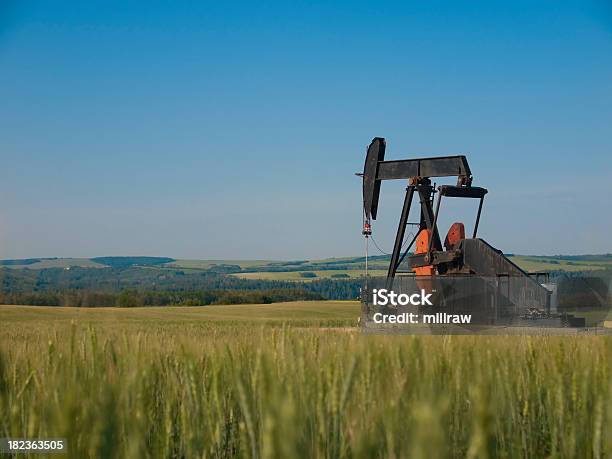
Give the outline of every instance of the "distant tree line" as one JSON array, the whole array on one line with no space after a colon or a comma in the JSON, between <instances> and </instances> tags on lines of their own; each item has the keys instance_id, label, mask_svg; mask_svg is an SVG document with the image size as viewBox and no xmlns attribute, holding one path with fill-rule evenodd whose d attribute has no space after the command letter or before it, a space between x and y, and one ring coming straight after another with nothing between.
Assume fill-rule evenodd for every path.
<instances>
[{"instance_id":1,"label":"distant tree line","mask_svg":"<svg viewBox=\"0 0 612 459\"><path fill-rule=\"evenodd\" d=\"M154 257L138 256L134 257L116 256L110 256L108 257L99 257L91 258L92 261L104 265L116 268L128 267L137 265L148 266L174 262L176 261L175 259L166 257Z\"/></svg>"},{"instance_id":2,"label":"distant tree line","mask_svg":"<svg viewBox=\"0 0 612 459\"><path fill-rule=\"evenodd\" d=\"M270 289L249 291L241 290L187 291L179 292L151 291L126 290L119 292L101 292L86 290L76 290L56 292L12 293L0 295L0 304L43 305L52 306L91 307L128 307L177 305L186 306L198 306L218 304L264 304L287 301L310 300L319 300L323 299L322 295L301 289Z\"/></svg>"},{"instance_id":3,"label":"distant tree line","mask_svg":"<svg viewBox=\"0 0 612 459\"><path fill-rule=\"evenodd\" d=\"M284 301L329 299L334 300L358 298L361 282L357 279L318 279L307 282L240 279L223 273L136 267L123 268L53 268L37 270L0 268L0 304L48 305L67 306L122 306L191 305L256 303L268 303Z\"/></svg>"}]
</instances>

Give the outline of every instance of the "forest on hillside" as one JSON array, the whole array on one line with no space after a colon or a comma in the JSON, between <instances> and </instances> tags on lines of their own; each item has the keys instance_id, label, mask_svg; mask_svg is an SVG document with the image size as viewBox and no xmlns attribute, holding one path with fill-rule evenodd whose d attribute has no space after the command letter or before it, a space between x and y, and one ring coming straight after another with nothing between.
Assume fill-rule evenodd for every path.
<instances>
[{"instance_id":1,"label":"forest on hillside","mask_svg":"<svg viewBox=\"0 0 612 459\"><path fill-rule=\"evenodd\" d=\"M0 304L50 305L55 306L123 306L199 305L218 304L267 303L298 300L345 299L354 299L359 296L360 280L351 279L323 279L305 282L242 279L214 271L192 271L131 266L99 269L74 267L70 269L53 268L37 270L0 268Z\"/></svg>"}]
</instances>

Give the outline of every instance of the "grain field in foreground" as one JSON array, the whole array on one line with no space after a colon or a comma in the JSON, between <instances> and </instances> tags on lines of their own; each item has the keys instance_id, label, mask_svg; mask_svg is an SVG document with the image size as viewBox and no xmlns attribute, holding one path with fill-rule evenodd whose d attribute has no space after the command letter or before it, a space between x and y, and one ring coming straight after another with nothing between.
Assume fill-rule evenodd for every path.
<instances>
[{"instance_id":1,"label":"grain field in foreground","mask_svg":"<svg viewBox=\"0 0 612 459\"><path fill-rule=\"evenodd\" d=\"M610 365L612 340L606 337L591 336L551 337L448 337L364 336L350 329L358 314L358 304L349 302L307 303L186 308L84 309L0 306L0 437L67 437L69 457L330 457L605 457L612 453L609 434L612 417Z\"/></svg>"}]
</instances>

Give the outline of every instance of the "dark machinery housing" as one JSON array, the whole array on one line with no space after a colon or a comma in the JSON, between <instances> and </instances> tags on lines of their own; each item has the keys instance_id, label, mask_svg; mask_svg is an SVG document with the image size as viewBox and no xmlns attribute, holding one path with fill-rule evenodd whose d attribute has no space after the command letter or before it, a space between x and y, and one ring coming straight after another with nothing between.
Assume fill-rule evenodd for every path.
<instances>
[{"instance_id":1,"label":"dark machinery housing","mask_svg":"<svg viewBox=\"0 0 612 459\"><path fill-rule=\"evenodd\" d=\"M405 261L410 270L404 272L419 276L477 276L489 279L498 286L506 282L508 301L523 308L550 309L550 292L537 281L503 255L501 251L496 249L483 240L476 237L484 199L488 189L472 186L473 177L466 157L461 155L385 161L386 142L384 138L375 137L368 148L363 174L364 235L368 236L371 230L370 221L376 219L381 185L382 181L404 179L408 181L399 223L387 275L387 285L392 284L401 264ZM443 197L454 197L480 200L473 232L470 238L466 237L463 223L457 222L452 225L443 242L440 236L438 225L438 217ZM412 203L416 194L420 205L420 215L416 234L403 252L405 234ZM431 180L436 177L457 177L456 186L445 185L435 188Z\"/></svg>"}]
</instances>

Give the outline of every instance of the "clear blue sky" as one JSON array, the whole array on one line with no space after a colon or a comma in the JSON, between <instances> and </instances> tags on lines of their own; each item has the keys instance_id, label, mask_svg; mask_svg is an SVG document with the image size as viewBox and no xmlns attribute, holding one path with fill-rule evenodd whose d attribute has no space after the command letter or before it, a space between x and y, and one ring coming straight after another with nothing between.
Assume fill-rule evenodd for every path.
<instances>
[{"instance_id":1,"label":"clear blue sky","mask_svg":"<svg viewBox=\"0 0 612 459\"><path fill-rule=\"evenodd\" d=\"M276 2L100 2L2 1L0 12L0 258L48 256L155 255L183 258L309 258L362 254L360 181L352 174L362 168L366 146L374 135L388 138L387 158L467 153L477 184L489 188L480 235L506 252L538 254L612 252L612 7L607 0L546 1ZM402 200L402 183L383 184L380 218L374 225L376 241L389 251Z\"/></svg>"}]
</instances>

